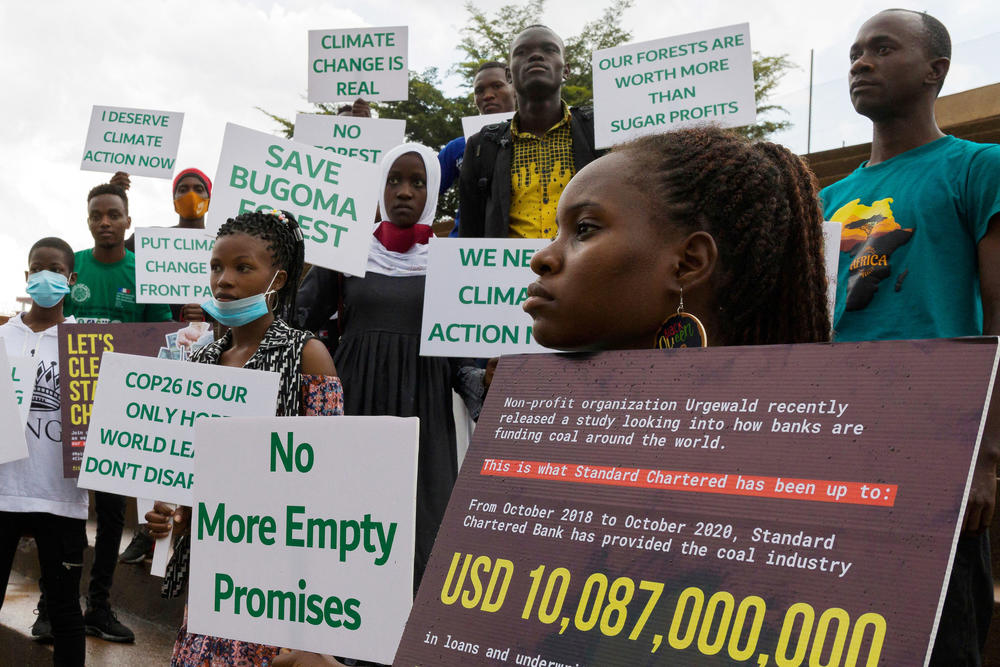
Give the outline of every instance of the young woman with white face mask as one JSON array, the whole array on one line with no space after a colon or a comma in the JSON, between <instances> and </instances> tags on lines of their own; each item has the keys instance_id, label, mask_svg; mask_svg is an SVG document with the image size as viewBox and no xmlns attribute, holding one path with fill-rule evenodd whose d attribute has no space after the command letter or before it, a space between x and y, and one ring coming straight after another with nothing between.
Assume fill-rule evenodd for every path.
<instances>
[{"instance_id":1,"label":"young woman with white face mask","mask_svg":"<svg viewBox=\"0 0 1000 667\"><path fill-rule=\"evenodd\" d=\"M227 221L219 230L210 262L210 285L214 297L201 305L210 316L229 329L223 337L197 351L191 358L195 362L278 372L280 376L276 415L281 416L343 414L343 391L333 362L324 345L309 333L292 328L281 319L293 310L296 288L303 269L304 246L301 232L291 213L276 211L247 213ZM268 664L279 648L187 633L185 620L174 647L171 665L231 664L236 665ZM164 580L163 595L172 597L180 593L186 577L189 542L190 508L180 508L172 512L169 506L158 502L146 516L152 536L158 538L170 533L170 517L173 513L175 535L181 534Z\"/></svg>"}]
</instances>

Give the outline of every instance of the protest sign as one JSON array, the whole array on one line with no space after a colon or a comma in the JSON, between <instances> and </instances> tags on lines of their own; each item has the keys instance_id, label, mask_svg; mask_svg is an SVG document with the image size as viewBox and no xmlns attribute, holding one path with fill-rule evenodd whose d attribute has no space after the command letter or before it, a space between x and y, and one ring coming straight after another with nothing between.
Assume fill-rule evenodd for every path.
<instances>
[{"instance_id":1,"label":"protest sign","mask_svg":"<svg viewBox=\"0 0 1000 667\"><path fill-rule=\"evenodd\" d=\"M201 420L195 428L197 441L214 445L200 450L196 462L197 484L193 509L188 614L190 632L388 663L392 658L412 602L416 478L419 420L391 417L288 417L261 419Z\"/></svg>"},{"instance_id":2,"label":"protest sign","mask_svg":"<svg viewBox=\"0 0 1000 667\"><path fill-rule=\"evenodd\" d=\"M514 111L489 114L485 114L474 116L468 116L461 119L463 130L463 135L467 139L479 132L485 126L506 121L513 117Z\"/></svg>"},{"instance_id":3,"label":"protest sign","mask_svg":"<svg viewBox=\"0 0 1000 667\"><path fill-rule=\"evenodd\" d=\"M293 140L311 145L341 155L377 164L388 150L405 142L406 121L402 119L365 118L324 114L300 114L296 115Z\"/></svg>"},{"instance_id":4,"label":"protest sign","mask_svg":"<svg viewBox=\"0 0 1000 667\"><path fill-rule=\"evenodd\" d=\"M606 148L643 135L662 133L688 126L710 123L726 127L735 127L754 123L756 119L752 57L748 23L598 50L593 53L593 71L595 142L598 148Z\"/></svg>"},{"instance_id":5,"label":"protest sign","mask_svg":"<svg viewBox=\"0 0 1000 667\"><path fill-rule=\"evenodd\" d=\"M364 276L379 193L379 171L378 166L299 143L229 123L226 127L207 225L210 232L215 233L226 219L248 211L279 209L289 211L296 217L305 240L305 260L309 263L359 276Z\"/></svg>"},{"instance_id":6,"label":"protest sign","mask_svg":"<svg viewBox=\"0 0 1000 667\"><path fill-rule=\"evenodd\" d=\"M529 265L534 253L549 244L549 239L459 239L441 238L430 240L422 322L420 354L424 356L465 356L483 358L498 356L502 354L552 351L538 344L532 337L532 319L520 306L527 298L527 287L536 277Z\"/></svg>"},{"instance_id":7,"label":"protest sign","mask_svg":"<svg viewBox=\"0 0 1000 667\"><path fill-rule=\"evenodd\" d=\"M27 424L33 398L36 362L32 356L7 356L8 361L11 371L11 377L16 401L18 405L22 423Z\"/></svg>"},{"instance_id":8,"label":"protest sign","mask_svg":"<svg viewBox=\"0 0 1000 667\"><path fill-rule=\"evenodd\" d=\"M19 400L16 392L20 388L22 392L27 391L27 402L30 403L31 393L30 384L27 390L16 386L13 380L14 373L8 359L5 346L0 338L0 423L5 434L0 440L0 464L25 458L28 454L25 432L25 424L26 418L22 418Z\"/></svg>"},{"instance_id":9,"label":"protest sign","mask_svg":"<svg viewBox=\"0 0 1000 667\"><path fill-rule=\"evenodd\" d=\"M827 282L827 303L832 326L834 318L837 289L842 227L840 222L823 221L823 230L825 271Z\"/></svg>"},{"instance_id":10,"label":"protest sign","mask_svg":"<svg viewBox=\"0 0 1000 667\"><path fill-rule=\"evenodd\" d=\"M184 114L176 112L115 107L93 106L81 170L115 173L120 170L135 175L171 179L174 169Z\"/></svg>"},{"instance_id":11,"label":"protest sign","mask_svg":"<svg viewBox=\"0 0 1000 667\"><path fill-rule=\"evenodd\" d=\"M106 351L103 356L78 483L80 487L133 497L155 499L191 506L196 448L194 425L199 418L274 415L280 376L276 373L210 364L182 363Z\"/></svg>"},{"instance_id":12,"label":"protest sign","mask_svg":"<svg viewBox=\"0 0 1000 667\"><path fill-rule=\"evenodd\" d=\"M309 71L308 76L308 102L330 102L360 98L373 101L398 101L408 99L408 28L404 26L393 27L357 28L330 30L310 30L308 37Z\"/></svg>"},{"instance_id":13,"label":"protest sign","mask_svg":"<svg viewBox=\"0 0 1000 667\"><path fill-rule=\"evenodd\" d=\"M809 664L925 665L943 601L996 367L997 341L979 339L610 352L584 357L559 355L503 357L443 521L394 664L457 665L491 658L513 664L567 664L802 665Z\"/></svg>"},{"instance_id":14,"label":"protest sign","mask_svg":"<svg viewBox=\"0 0 1000 667\"><path fill-rule=\"evenodd\" d=\"M160 228L136 228L135 234L136 276L136 302L141 303L201 303L212 296L209 286L209 263L215 240L214 236L200 229Z\"/></svg>"},{"instance_id":15,"label":"protest sign","mask_svg":"<svg viewBox=\"0 0 1000 667\"><path fill-rule=\"evenodd\" d=\"M38 392L54 397L56 409L61 409L64 477L77 477L80 469L102 357L104 351L180 360L212 339L203 323L188 323L165 322L161 323L75 324L60 324L58 329L59 349L59 377L43 376L36 388L35 400L39 400Z\"/></svg>"}]
</instances>

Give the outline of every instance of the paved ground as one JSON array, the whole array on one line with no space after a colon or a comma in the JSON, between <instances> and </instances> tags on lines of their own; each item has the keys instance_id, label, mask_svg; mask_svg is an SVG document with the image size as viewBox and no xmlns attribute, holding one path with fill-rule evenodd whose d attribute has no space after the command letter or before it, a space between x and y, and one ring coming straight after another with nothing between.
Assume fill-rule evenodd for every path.
<instances>
[{"instance_id":1,"label":"paved ground","mask_svg":"<svg viewBox=\"0 0 1000 667\"><path fill-rule=\"evenodd\" d=\"M182 617L183 601L178 599L167 601L159 597L160 579L149 575L149 562L136 565L119 564L116 570L112 598L114 609L120 620L136 634L136 644L118 644L91 637L87 637L87 665L125 667L155 665L168 665L173 642ZM36 617L34 612L38 597L37 579L39 575L34 541L28 537L20 541L0 615L0 667L15 667L52 664L51 646L40 645L30 639L30 628ZM83 591L88 580L92 549L88 548L85 554L85 566L82 582ZM89 543L93 545L97 526L92 519L87 526ZM123 550L132 536L132 529L127 526L122 542Z\"/></svg>"},{"instance_id":2,"label":"paved ground","mask_svg":"<svg viewBox=\"0 0 1000 667\"><path fill-rule=\"evenodd\" d=\"M137 639L136 644L116 644L91 637L87 637L87 664L112 666L165 665L169 663L173 637L164 628L124 611L118 611L119 619L135 632ZM20 647L30 653L25 656L21 650L14 652L15 644L22 644L30 635L30 627L35 621L34 610L38 594L36 581L13 572L3 607L0 611L0 624L17 635L5 635L0 655L0 665L36 664L51 665L51 648L36 645L30 648ZM21 662L21 658L30 658L30 662Z\"/></svg>"}]
</instances>

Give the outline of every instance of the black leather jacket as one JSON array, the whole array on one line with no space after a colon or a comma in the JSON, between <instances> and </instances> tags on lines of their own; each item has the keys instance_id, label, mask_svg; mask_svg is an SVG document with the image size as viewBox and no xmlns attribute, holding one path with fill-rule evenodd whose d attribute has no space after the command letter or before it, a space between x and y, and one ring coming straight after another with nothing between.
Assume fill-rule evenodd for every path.
<instances>
[{"instance_id":1,"label":"black leather jacket","mask_svg":"<svg viewBox=\"0 0 1000 667\"><path fill-rule=\"evenodd\" d=\"M460 220L459 233L460 237L485 238L507 238L509 231L509 215L511 199L510 178L513 139L510 120L487 126L467 140L460 176ZM575 168L577 172L604 153L595 149L593 111L591 107L572 107L570 124Z\"/></svg>"}]
</instances>

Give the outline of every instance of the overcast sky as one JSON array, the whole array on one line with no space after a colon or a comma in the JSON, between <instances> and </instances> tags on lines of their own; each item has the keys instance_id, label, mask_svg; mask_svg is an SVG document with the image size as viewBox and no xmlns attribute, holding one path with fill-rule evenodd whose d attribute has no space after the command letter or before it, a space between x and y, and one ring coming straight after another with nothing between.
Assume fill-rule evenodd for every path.
<instances>
[{"instance_id":1,"label":"overcast sky","mask_svg":"<svg viewBox=\"0 0 1000 667\"><path fill-rule=\"evenodd\" d=\"M408 24L410 31L410 69L437 66L444 72L460 57L454 48L467 15L458 2L377 0L339 2L303 0L212 0L188 6L166 0L33 2L0 2L0 80L7 93L0 109L0 145L3 154L0 200L5 210L0 231L0 313L14 309L14 297L23 293L27 249L36 239L50 235L63 236L76 250L93 246L86 225L86 192L108 176L79 169L92 105L124 106L185 112L177 167L197 166L214 178L225 122L232 122L268 132L276 128L255 106L289 117L306 110L307 30ZM766 55L787 54L800 68L788 74L773 100L791 110L795 128L777 139L804 153L810 48L815 50L813 151L869 140L871 126L853 113L846 95L847 51L860 23L888 5L864 0L815 2L637 0L621 22L640 41L749 21L752 47ZM927 0L915 9L928 11L946 23L956 46L951 71L943 95L1000 81L1000 62L994 48L1000 33L1000 4L993 0ZM169 180L136 177L129 195L133 227L175 224ZM562 35L576 34L584 23L601 16L603 0L548 0L545 21ZM496 0L479 0L476 5L491 10L506 3ZM461 91L454 77L446 83L452 93Z\"/></svg>"}]
</instances>

